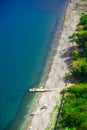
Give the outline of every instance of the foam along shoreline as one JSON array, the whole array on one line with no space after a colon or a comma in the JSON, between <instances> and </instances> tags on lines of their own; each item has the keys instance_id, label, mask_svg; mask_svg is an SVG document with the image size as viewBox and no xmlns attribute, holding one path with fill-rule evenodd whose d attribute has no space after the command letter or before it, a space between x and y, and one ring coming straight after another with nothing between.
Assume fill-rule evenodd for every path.
<instances>
[{"instance_id":1,"label":"foam along shoreline","mask_svg":"<svg viewBox=\"0 0 87 130\"><path fill-rule=\"evenodd\" d=\"M53 64L51 65L51 69L49 73L48 78L45 84L45 88L48 89L54 88L58 88L58 91L53 91L46 93L45 92L41 94L39 100L38 98L37 106L34 110L33 113L35 113L33 117L32 115L31 121L28 123L27 124L24 129L27 130L45 130L49 122L49 120L50 114L56 104L56 102L57 100L59 104L60 102L60 94L61 88L63 89L66 84L64 80L65 73L69 72L68 65L70 51L73 45L73 43L69 41L68 37L73 34L79 21L80 15L82 11L83 7L78 5L77 7L77 2L78 4L80 3L81 5L81 0L70 0L72 1L68 3L68 5L66 9L64 21L62 28L61 34L59 39L58 40L58 46L56 50L56 53L53 60ZM44 105L45 104L47 105L47 109L41 109ZM84 2L86 0L82 1Z\"/></svg>"}]
</instances>

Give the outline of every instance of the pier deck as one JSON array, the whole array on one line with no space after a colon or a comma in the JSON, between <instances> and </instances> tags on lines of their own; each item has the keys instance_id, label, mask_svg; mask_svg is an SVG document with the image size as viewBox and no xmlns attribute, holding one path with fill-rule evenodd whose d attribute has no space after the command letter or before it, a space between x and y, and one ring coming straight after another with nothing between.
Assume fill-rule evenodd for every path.
<instances>
[{"instance_id":1,"label":"pier deck","mask_svg":"<svg viewBox=\"0 0 87 130\"><path fill-rule=\"evenodd\" d=\"M47 92L54 91L58 91L58 88L53 88L49 89L45 88L33 88L29 89L29 92Z\"/></svg>"},{"instance_id":2,"label":"pier deck","mask_svg":"<svg viewBox=\"0 0 87 130\"><path fill-rule=\"evenodd\" d=\"M58 91L60 88L44 88L40 87L42 88L31 88L30 87L29 92L45 92ZM61 90L68 87L72 86L74 84L69 84L68 86L62 87L61 88Z\"/></svg>"}]
</instances>

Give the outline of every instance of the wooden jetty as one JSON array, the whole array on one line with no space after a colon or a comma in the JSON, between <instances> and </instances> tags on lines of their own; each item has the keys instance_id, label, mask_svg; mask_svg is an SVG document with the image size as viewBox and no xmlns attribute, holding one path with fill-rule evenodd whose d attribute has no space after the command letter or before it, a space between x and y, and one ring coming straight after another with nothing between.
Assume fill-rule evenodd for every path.
<instances>
[{"instance_id":1,"label":"wooden jetty","mask_svg":"<svg viewBox=\"0 0 87 130\"><path fill-rule=\"evenodd\" d=\"M30 87L29 92L47 92L54 91L58 91L58 88L53 88L49 89L45 88L31 88Z\"/></svg>"},{"instance_id":2,"label":"wooden jetty","mask_svg":"<svg viewBox=\"0 0 87 130\"><path fill-rule=\"evenodd\" d=\"M60 88L45 88L42 87L38 88L31 88L27 91L32 92L45 92L58 91ZM68 86L62 87L61 88L61 90L65 88L67 88L73 85L74 84L69 84Z\"/></svg>"}]
</instances>

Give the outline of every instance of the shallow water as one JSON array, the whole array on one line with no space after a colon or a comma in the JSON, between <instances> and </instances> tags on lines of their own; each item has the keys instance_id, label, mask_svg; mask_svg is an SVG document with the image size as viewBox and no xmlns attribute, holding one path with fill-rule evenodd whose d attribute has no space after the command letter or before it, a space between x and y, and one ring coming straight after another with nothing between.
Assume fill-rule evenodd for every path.
<instances>
[{"instance_id":1,"label":"shallow water","mask_svg":"<svg viewBox=\"0 0 87 130\"><path fill-rule=\"evenodd\" d=\"M43 62L46 51L49 51L49 48L47 49L50 37L54 28L56 23L56 19L59 21L66 2L66 0L62 0L62 2L59 0L6 0L2 0L4 1L0 1L0 130L3 130L7 128L9 130L17 130L18 120L20 124L22 122L21 121L27 110L27 102L31 103L34 96L34 95L27 93L28 88L37 84L40 80L41 75L40 75L44 68Z\"/></svg>"}]
</instances>

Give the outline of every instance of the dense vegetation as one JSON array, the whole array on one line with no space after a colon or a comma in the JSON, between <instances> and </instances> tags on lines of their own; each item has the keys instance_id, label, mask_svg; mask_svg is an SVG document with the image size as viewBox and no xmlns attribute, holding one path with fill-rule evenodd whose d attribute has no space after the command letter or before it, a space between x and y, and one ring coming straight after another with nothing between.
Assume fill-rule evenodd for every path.
<instances>
[{"instance_id":1,"label":"dense vegetation","mask_svg":"<svg viewBox=\"0 0 87 130\"><path fill-rule=\"evenodd\" d=\"M66 90L65 89L65 93L67 93L67 95L64 100L64 104L62 108L61 118L60 120L60 124L61 124L59 128L60 130L64 129L63 130L67 129L65 130L87 130L87 84L77 84L79 85L74 85Z\"/></svg>"},{"instance_id":2,"label":"dense vegetation","mask_svg":"<svg viewBox=\"0 0 87 130\"><path fill-rule=\"evenodd\" d=\"M80 82L86 82L87 80L87 14L84 14L80 19L80 23L78 25L75 33L74 33L72 38L74 39L77 44L77 45L74 49L71 54L71 62L70 66L71 64L72 74L74 78L75 76L75 80L76 79Z\"/></svg>"},{"instance_id":3,"label":"dense vegetation","mask_svg":"<svg viewBox=\"0 0 87 130\"><path fill-rule=\"evenodd\" d=\"M83 14L80 19L80 23L77 26L77 28L74 34L68 38L74 39L73 40L76 44L76 45L72 51L71 54L71 60L70 65L72 77L75 84L67 89L66 89L61 92L66 94L65 95L64 100L61 112L61 116L59 122L59 130L87 130L87 14Z\"/></svg>"}]
</instances>

